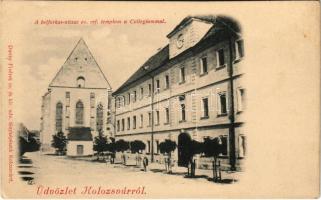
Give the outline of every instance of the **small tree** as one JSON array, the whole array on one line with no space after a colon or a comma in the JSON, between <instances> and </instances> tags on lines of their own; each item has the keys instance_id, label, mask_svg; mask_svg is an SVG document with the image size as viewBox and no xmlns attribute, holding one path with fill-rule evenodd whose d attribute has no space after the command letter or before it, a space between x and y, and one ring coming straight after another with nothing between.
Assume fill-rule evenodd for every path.
<instances>
[{"instance_id":1,"label":"small tree","mask_svg":"<svg viewBox=\"0 0 321 200\"><path fill-rule=\"evenodd\" d=\"M124 152L128 150L129 148L129 142L127 142L122 139L115 142L115 150L118 152L122 152L122 154L123 164L126 165L126 156Z\"/></svg>"},{"instance_id":2,"label":"small tree","mask_svg":"<svg viewBox=\"0 0 321 200\"><path fill-rule=\"evenodd\" d=\"M106 146L107 151L111 153L111 164L115 164L114 163L116 148L115 139L111 137L110 137L107 143L107 148Z\"/></svg>"},{"instance_id":3,"label":"small tree","mask_svg":"<svg viewBox=\"0 0 321 200\"><path fill-rule=\"evenodd\" d=\"M97 160L101 159L100 158L100 155L104 153L103 152L107 150L107 137L102 134L100 134L94 138L94 141L93 150L97 152Z\"/></svg>"},{"instance_id":4,"label":"small tree","mask_svg":"<svg viewBox=\"0 0 321 200\"><path fill-rule=\"evenodd\" d=\"M64 154L66 150L66 146L67 142L66 136L64 136L64 133L60 131L61 132L59 132L55 135L53 135L53 138L51 146L55 148L56 149L56 153L59 155L63 155Z\"/></svg>"},{"instance_id":5,"label":"small tree","mask_svg":"<svg viewBox=\"0 0 321 200\"><path fill-rule=\"evenodd\" d=\"M208 138L204 138L203 149L203 151L206 157L213 157L214 161L213 159L213 181L216 181L218 177L218 170L216 166L217 166L218 157L223 151L223 146L220 137L215 137L214 139Z\"/></svg>"},{"instance_id":6,"label":"small tree","mask_svg":"<svg viewBox=\"0 0 321 200\"><path fill-rule=\"evenodd\" d=\"M168 156L167 161L165 157L165 164L166 170L169 174L170 173L172 172L171 167L171 153L175 150L177 146L176 142L166 139L165 141L160 143L159 145L159 149L161 153L166 155Z\"/></svg>"},{"instance_id":7,"label":"small tree","mask_svg":"<svg viewBox=\"0 0 321 200\"><path fill-rule=\"evenodd\" d=\"M136 165L140 165L141 163L141 157L137 154L139 153L144 150L145 150L146 146L145 143L139 140L135 140L131 142L130 143L130 148L131 152L136 154Z\"/></svg>"},{"instance_id":8,"label":"small tree","mask_svg":"<svg viewBox=\"0 0 321 200\"><path fill-rule=\"evenodd\" d=\"M33 137L35 136L29 135L28 136L28 140L27 140L23 137L19 136L19 150L20 156L22 156L27 152L31 152L38 151L40 147L40 145L39 141L38 141Z\"/></svg>"}]
</instances>

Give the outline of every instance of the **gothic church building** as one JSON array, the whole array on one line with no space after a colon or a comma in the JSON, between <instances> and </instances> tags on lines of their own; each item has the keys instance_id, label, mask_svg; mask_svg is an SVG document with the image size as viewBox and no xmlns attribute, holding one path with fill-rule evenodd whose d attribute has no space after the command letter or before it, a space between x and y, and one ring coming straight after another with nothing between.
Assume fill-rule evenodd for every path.
<instances>
[{"instance_id":1,"label":"gothic church building","mask_svg":"<svg viewBox=\"0 0 321 200\"><path fill-rule=\"evenodd\" d=\"M108 109L110 104L111 92L111 87L102 71L95 60L84 40L81 38L67 59L49 85L48 90L42 97L41 135L42 150L46 152L51 152L55 150L51 147L51 142L54 134L61 132L67 137L67 155L72 156L80 156L93 154L93 139L100 133L111 137L112 128L108 127L107 121L109 117L109 113Z\"/></svg>"}]
</instances>

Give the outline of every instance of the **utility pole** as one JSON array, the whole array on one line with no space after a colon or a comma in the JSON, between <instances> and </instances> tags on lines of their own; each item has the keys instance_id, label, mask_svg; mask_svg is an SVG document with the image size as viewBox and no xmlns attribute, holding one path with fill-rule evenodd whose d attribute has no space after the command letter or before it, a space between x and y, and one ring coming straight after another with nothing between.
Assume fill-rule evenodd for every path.
<instances>
[{"instance_id":1,"label":"utility pole","mask_svg":"<svg viewBox=\"0 0 321 200\"><path fill-rule=\"evenodd\" d=\"M151 88L151 162L154 162L154 91L155 93L154 88L154 76L149 73L151 72L148 72L147 75L152 79ZM143 68L146 72L149 68L149 66L144 66Z\"/></svg>"},{"instance_id":2,"label":"utility pole","mask_svg":"<svg viewBox=\"0 0 321 200\"><path fill-rule=\"evenodd\" d=\"M230 146L229 153L231 170L234 171L236 170L236 157L235 138L235 121L234 102L234 87L233 68L234 64L233 57L233 46L234 42L232 34L229 31L229 59L228 70L229 82L228 86L229 102L229 114L228 116L230 121L229 132L229 148Z\"/></svg>"}]
</instances>

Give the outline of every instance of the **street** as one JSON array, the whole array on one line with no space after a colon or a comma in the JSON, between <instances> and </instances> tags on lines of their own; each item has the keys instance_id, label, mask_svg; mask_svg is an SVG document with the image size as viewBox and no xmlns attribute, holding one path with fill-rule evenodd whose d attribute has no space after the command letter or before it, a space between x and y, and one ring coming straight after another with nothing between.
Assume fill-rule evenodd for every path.
<instances>
[{"instance_id":1,"label":"street","mask_svg":"<svg viewBox=\"0 0 321 200\"><path fill-rule=\"evenodd\" d=\"M173 174L166 174L161 167L152 164L146 173L140 168L132 166L124 166L120 164L112 164L101 162L96 162L85 160L78 160L64 156L44 155L39 152L32 153L27 153L26 157L32 161L32 167L24 168L24 175L25 184L30 187L35 187L34 192L40 197L54 197L51 195L57 195L61 197L66 197L71 195L75 197L85 196L90 197L90 195L103 197L116 195L127 195L119 197L146 197L150 195L164 197L170 195L173 197L177 191L182 190L181 195L185 193L187 198L191 194L198 194L199 188L217 189L227 185L234 185L232 184L224 184L214 183L208 180L208 178L202 175L195 178L185 178L186 168L173 168ZM29 179L25 174L29 174ZM32 182L28 181L32 178Z\"/></svg>"}]
</instances>

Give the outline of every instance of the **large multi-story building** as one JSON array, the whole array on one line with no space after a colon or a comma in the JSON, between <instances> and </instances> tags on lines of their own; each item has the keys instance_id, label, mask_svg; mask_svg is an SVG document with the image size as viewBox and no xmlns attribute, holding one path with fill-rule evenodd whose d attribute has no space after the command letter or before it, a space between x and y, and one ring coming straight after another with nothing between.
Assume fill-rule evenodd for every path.
<instances>
[{"instance_id":1,"label":"large multi-story building","mask_svg":"<svg viewBox=\"0 0 321 200\"><path fill-rule=\"evenodd\" d=\"M127 141L140 140L146 144L146 154L151 156L151 160L160 160L158 144L166 139L176 141L178 147L174 154L180 166L185 166L187 161L184 152L189 147L185 145L190 140L202 141L206 137L220 137L225 149L221 155L223 165L233 169L238 169L246 153L245 145L246 135L241 127L243 123L242 112L245 107L244 97L245 91L241 81L243 73L242 68L242 60L244 55L242 35L238 23L228 17L204 16L190 16L183 19L167 36L169 44L152 56L122 85L113 93L115 100L115 132L116 140L123 139ZM207 159L200 157L197 166L202 167L210 166Z\"/></svg>"},{"instance_id":2,"label":"large multi-story building","mask_svg":"<svg viewBox=\"0 0 321 200\"><path fill-rule=\"evenodd\" d=\"M108 122L110 113L108 109L110 104L111 94L111 88L105 76L98 65L83 39L81 38L65 62L49 85L48 91L42 98L41 135L42 150L47 151L54 150L51 146L52 136L61 132L68 138L67 149L67 155L74 156L89 155L93 154L93 138L100 133L109 136L113 133Z\"/></svg>"}]
</instances>

